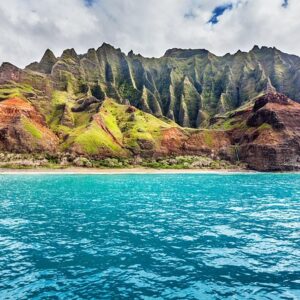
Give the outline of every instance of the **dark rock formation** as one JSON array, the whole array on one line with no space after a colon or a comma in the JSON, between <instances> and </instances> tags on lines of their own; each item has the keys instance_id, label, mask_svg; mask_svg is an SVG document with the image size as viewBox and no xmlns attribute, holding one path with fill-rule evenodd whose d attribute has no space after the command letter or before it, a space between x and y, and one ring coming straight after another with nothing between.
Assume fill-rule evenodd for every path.
<instances>
[{"instance_id":1,"label":"dark rock formation","mask_svg":"<svg viewBox=\"0 0 300 300\"><path fill-rule=\"evenodd\" d=\"M12 64L8 63L9 62L4 62L0 67L0 84L6 83L12 81L18 82L21 80L23 72L22 70Z\"/></svg>"},{"instance_id":2,"label":"dark rock formation","mask_svg":"<svg viewBox=\"0 0 300 300\"><path fill-rule=\"evenodd\" d=\"M50 74L52 70L53 67L57 61L57 59L53 53L50 49L47 49L44 54L40 62L39 63L35 62L27 66L26 69L43 73L48 74Z\"/></svg>"},{"instance_id":3,"label":"dark rock formation","mask_svg":"<svg viewBox=\"0 0 300 300\"><path fill-rule=\"evenodd\" d=\"M79 99L77 102L78 106L73 107L72 110L74 112L82 112L88 109L91 105L95 103L99 103L99 105L102 101L93 96L82 99Z\"/></svg>"},{"instance_id":4,"label":"dark rock formation","mask_svg":"<svg viewBox=\"0 0 300 300\"><path fill-rule=\"evenodd\" d=\"M245 119L248 128L238 129L234 129L232 132L233 143L235 143L239 150L239 159L248 163L250 168L262 171L273 171L296 170L300 169L300 104L289 99L285 96L277 93L270 93L257 99L254 105L252 112L245 111L237 116L240 120Z\"/></svg>"}]
</instances>

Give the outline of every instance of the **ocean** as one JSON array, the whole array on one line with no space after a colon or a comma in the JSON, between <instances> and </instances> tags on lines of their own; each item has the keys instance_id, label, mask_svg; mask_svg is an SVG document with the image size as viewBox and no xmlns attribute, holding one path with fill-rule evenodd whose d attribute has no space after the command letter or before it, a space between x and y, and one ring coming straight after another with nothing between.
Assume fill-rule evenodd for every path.
<instances>
[{"instance_id":1,"label":"ocean","mask_svg":"<svg viewBox=\"0 0 300 300\"><path fill-rule=\"evenodd\" d=\"M300 299L300 174L216 174L110 175L15 175L0 175L0 299L184 299Z\"/></svg>"}]
</instances>

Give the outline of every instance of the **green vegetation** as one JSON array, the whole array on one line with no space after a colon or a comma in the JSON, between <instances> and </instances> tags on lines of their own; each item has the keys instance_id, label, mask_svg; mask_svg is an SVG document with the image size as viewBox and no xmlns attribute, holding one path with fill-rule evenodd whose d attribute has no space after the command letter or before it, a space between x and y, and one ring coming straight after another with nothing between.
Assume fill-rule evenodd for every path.
<instances>
[{"instance_id":1,"label":"green vegetation","mask_svg":"<svg viewBox=\"0 0 300 300\"><path fill-rule=\"evenodd\" d=\"M240 165L233 165L225 161L219 160L214 160L210 158L201 156L183 156L163 157L155 159L149 158L124 158L120 157L114 158L90 159L85 157L75 157L55 156L57 157L46 155L37 157L33 155L23 154L2 154L0 165L1 168L26 169L35 168L39 168L62 169L73 166L77 167L100 168L113 168L117 169L124 168L132 168L177 169L230 169L243 168L246 166Z\"/></svg>"},{"instance_id":2,"label":"green vegetation","mask_svg":"<svg viewBox=\"0 0 300 300\"><path fill-rule=\"evenodd\" d=\"M236 118L229 118L224 121L217 124L212 127L214 129L232 130L235 129L244 129L246 130L248 128L246 122L246 120L244 120Z\"/></svg>"},{"instance_id":3,"label":"green vegetation","mask_svg":"<svg viewBox=\"0 0 300 300\"><path fill-rule=\"evenodd\" d=\"M62 121L65 114L68 113L68 117L70 121L70 122L74 122L74 117L71 111L71 109L74 105L71 97L69 93L64 91L54 91L52 95L52 99L51 104L52 108L50 114L46 115L46 120L54 132L67 132L69 131L67 127L62 124Z\"/></svg>"},{"instance_id":4,"label":"green vegetation","mask_svg":"<svg viewBox=\"0 0 300 300\"><path fill-rule=\"evenodd\" d=\"M86 153L91 155L95 155L99 153L101 149L102 150L106 150L109 154L109 152L112 152L112 154L117 154L123 151L121 147L112 140L111 137L98 126L94 123L92 123L92 125L87 130L80 134L75 138L74 142L81 146Z\"/></svg>"},{"instance_id":5,"label":"green vegetation","mask_svg":"<svg viewBox=\"0 0 300 300\"><path fill-rule=\"evenodd\" d=\"M106 159L96 160L92 160L91 163L93 167L100 168L117 168L115 169L122 168L131 168L134 166L133 161L132 159L120 158L104 158Z\"/></svg>"},{"instance_id":6,"label":"green vegetation","mask_svg":"<svg viewBox=\"0 0 300 300\"><path fill-rule=\"evenodd\" d=\"M214 160L210 158L202 156L174 156L172 157L163 157L154 159L152 158L139 158L137 162L133 159L108 158L100 160L91 161L94 167L107 168L126 168L139 167L159 169L233 169L238 167L225 161L219 160Z\"/></svg>"},{"instance_id":7,"label":"green vegetation","mask_svg":"<svg viewBox=\"0 0 300 300\"><path fill-rule=\"evenodd\" d=\"M204 133L204 140L207 145L207 146L211 147L213 144L213 139L212 132L208 130L205 130Z\"/></svg>"},{"instance_id":8,"label":"green vegetation","mask_svg":"<svg viewBox=\"0 0 300 300\"><path fill-rule=\"evenodd\" d=\"M97 85L92 86L91 88L91 92L93 96L100 100L104 100L105 96L105 95L100 86L100 85L97 84Z\"/></svg>"},{"instance_id":9,"label":"green vegetation","mask_svg":"<svg viewBox=\"0 0 300 300\"><path fill-rule=\"evenodd\" d=\"M100 114L104 122L109 130L119 142L122 142L123 136L123 135L119 126L117 118L121 118L121 113L125 111L119 111L116 106L115 108L114 105L115 105L112 101L111 103L105 102L102 107Z\"/></svg>"},{"instance_id":10,"label":"green vegetation","mask_svg":"<svg viewBox=\"0 0 300 300\"><path fill-rule=\"evenodd\" d=\"M65 112L65 107L68 103L64 92L59 92L54 95L52 103L56 103L56 109L52 115L50 121L51 127L57 132L63 133L66 137L62 145L62 150L74 147L79 147L85 153L90 155L121 156L128 156L129 154L126 149L142 151L152 149L159 147L162 129L177 126L170 122L166 122L146 113L129 106L118 104L112 100L106 99L102 104L99 112L94 114L86 112L72 113L74 117L74 126L72 127L61 125L62 116Z\"/></svg>"},{"instance_id":11,"label":"green vegetation","mask_svg":"<svg viewBox=\"0 0 300 300\"><path fill-rule=\"evenodd\" d=\"M36 125L29 120L28 118L24 117L22 119L22 123L24 127L25 130L29 133L35 138L37 139L41 139L43 136L42 132L38 129Z\"/></svg>"},{"instance_id":12,"label":"green vegetation","mask_svg":"<svg viewBox=\"0 0 300 300\"><path fill-rule=\"evenodd\" d=\"M272 126L271 125L267 123L263 123L258 129L260 131L272 129Z\"/></svg>"},{"instance_id":13,"label":"green vegetation","mask_svg":"<svg viewBox=\"0 0 300 300\"><path fill-rule=\"evenodd\" d=\"M35 92L31 86L27 84L18 84L13 82L11 83L0 85L0 100L4 100L10 98L18 97L20 98L24 98L29 95L33 95L36 93Z\"/></svg>"},{"instance_id":14,"label":"green vegetation","mask_svg":"<svg viewBox=\"0 0 300 300\"><path fill-rule=\"evenodd\" d=\"M64 169L68 167L55 164L50 163L40 164L34 164L34 162L33 162L29 164L24 164L21 162L18 162L14 163L8 163L0 164L0 167L6 169L11 169L24 170L28 170L36 168L48 169L57 170Z\"/></svg>"},{"instance_id":15,"label":"green vegetation","mask_svg":"<svg viewBox=\"0 0 300 300\"><path fill-rule=\"evenodd\" d=\"M159 143L162 128L170 128L171 125L151 115L141 111L134 108L128 108L128 106L120 105L111 100L106 100L103 104L101 108L100 113L109 129L115 136L119 140L123 139L124 144L131 148L139 148L139 141L147 141L154 144Z\"/></svg>"},{"instance_id":16,"label":"green vegetation","mask_svg":"<svg viewBox=\"0 0 300 300\"><path fill-rule=\"evenodd\" d=\"M135 89L132 84L129 84L128 82L124 82L120 85L119 89L120 95L125 99L131 100L130 101L130 102L135 103L141 96L141 92Z\"/></svg>"},{"instance_id":17,"label":"green vegetation","mask_svg":"<svg viewBox=\"0 0 300 300\"><path fill-rule=\"evenodd\" d=\"M57 106L59 106L67 103L68 99L68 92L62 91L54 91L52 95L52 105Z\"/></svg>"}]
</instances>

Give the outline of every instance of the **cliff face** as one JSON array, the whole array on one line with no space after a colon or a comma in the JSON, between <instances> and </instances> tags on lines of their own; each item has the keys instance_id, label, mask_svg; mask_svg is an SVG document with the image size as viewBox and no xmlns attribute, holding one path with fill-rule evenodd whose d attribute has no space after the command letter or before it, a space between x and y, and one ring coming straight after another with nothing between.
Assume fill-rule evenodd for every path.
<instances>
[{"instance_id":1,"label":"cliff face","mask_svg":"<svg viewBox=\"0 0 300 300\"><path fill-rule=\"evenodd\" d=\"M42 115L39 114L31 104L24 100L19 98L11 98L4 101L0 102L0 149L5 151L22 153L27 152L43 152L52 153L57 149L59 141L57 137L47 126Z\"/></svg>"},{"instance_id":2,"label":"cliff face","mask_svg":"<svg viewBox=\"0 0 300 300\"><path fill-rule=\"evenodd\" d=\"M300 170L300 104L292 101L282 94L274 93L269 93L257 99L252 109L248 109L240 111L230 121L234 127L230 132L232 143L236 148L240 160L247 162L250 168L263 171Z\"/></svg>"},{"instance_id":3,"label":"cliff face","mask_svg":"<svg viewBox=\"0 0 300 300\"><path fill-rule=\"evenodd\" d=\"M107 96L121 102L127 100L133 105L142 110L158 116L165 116L182 126L195 128L207 125L209 118L217 114L236 109L252 98L269 91L276 91L282 93L295 100L300 102L300 57L286 54L274 48L255 47L248 53L240 51L233 55L228 54L222 57L218 57L206 50L193 50L171 49L161 58L145 58L131 52L127 55L107 44L103 44L99 49L90 49L86 54L78 55L74 49L65 50L60 58L55 58L51 51L47 50L40 63L36 63L27 67L27 70L32 70L47 74L57 88L62 89L72 86L75 93L83 92L88 89L99 90Z\"/></svg>"},{"instance_id":4,"label":"cliff face","mask_svg":"<svg viewBox=\"0 0 300 300\"><path fill-rule=\"evenodd\" d=\"M70 152L74 154L95 157L129 157L139 155L150 157L173 155L205 155L217 158L246 162L252 169L263 170L290 170L299 168L299 104L289 99L300 101L300 58L292 55L285 54L274 48L262 48L254 47L249 53L239 52L233 55L218 57L205 50L193 50L171 49L161 58L144 58L131 52L127 55L107 44L103 44L98 50L90 49L86 54L78 55L74 49L65 50L58 59L50 50L46 51L40 62L32 63L23 70L5 62L0 68L0 150L15 152Z\"/></svg>"}]
</instances>

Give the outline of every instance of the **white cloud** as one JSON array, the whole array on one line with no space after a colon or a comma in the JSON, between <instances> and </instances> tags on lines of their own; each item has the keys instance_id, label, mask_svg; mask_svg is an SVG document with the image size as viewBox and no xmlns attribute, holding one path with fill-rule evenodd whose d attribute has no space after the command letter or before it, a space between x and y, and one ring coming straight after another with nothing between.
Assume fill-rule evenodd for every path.
<instances>
[{"instance_id":1,"label":"white cloud","mask_svg":"<svg viewBox=\"0 0 300 300\"><path fill-rule=\"evenodd\" d=\"M284 0L151 0L94 0L93 6L86 6L84 0L11 0L0 2L0 34L1 38L0 49L0 61L9 61L22 67L35 60L39 60L47 47L51 49L59 56L63 49L74 47L80 53L86 52L88 48L93 47L97 48L104 42L110 43L126 52L132 49L136 52L148 56L162 56L166 49L175 47L188 48L205 48L219 55L239 50L250 50L254 44L270 46L275 46L284 51L300 55L300 41L298 37L300 30L300 0L290 0L287 7L283 7ZM208 23L215 7L233 2L233 9L225 11L223 15L219 17L219 22L214 25Z\"/></svg>"}]
</instances>

